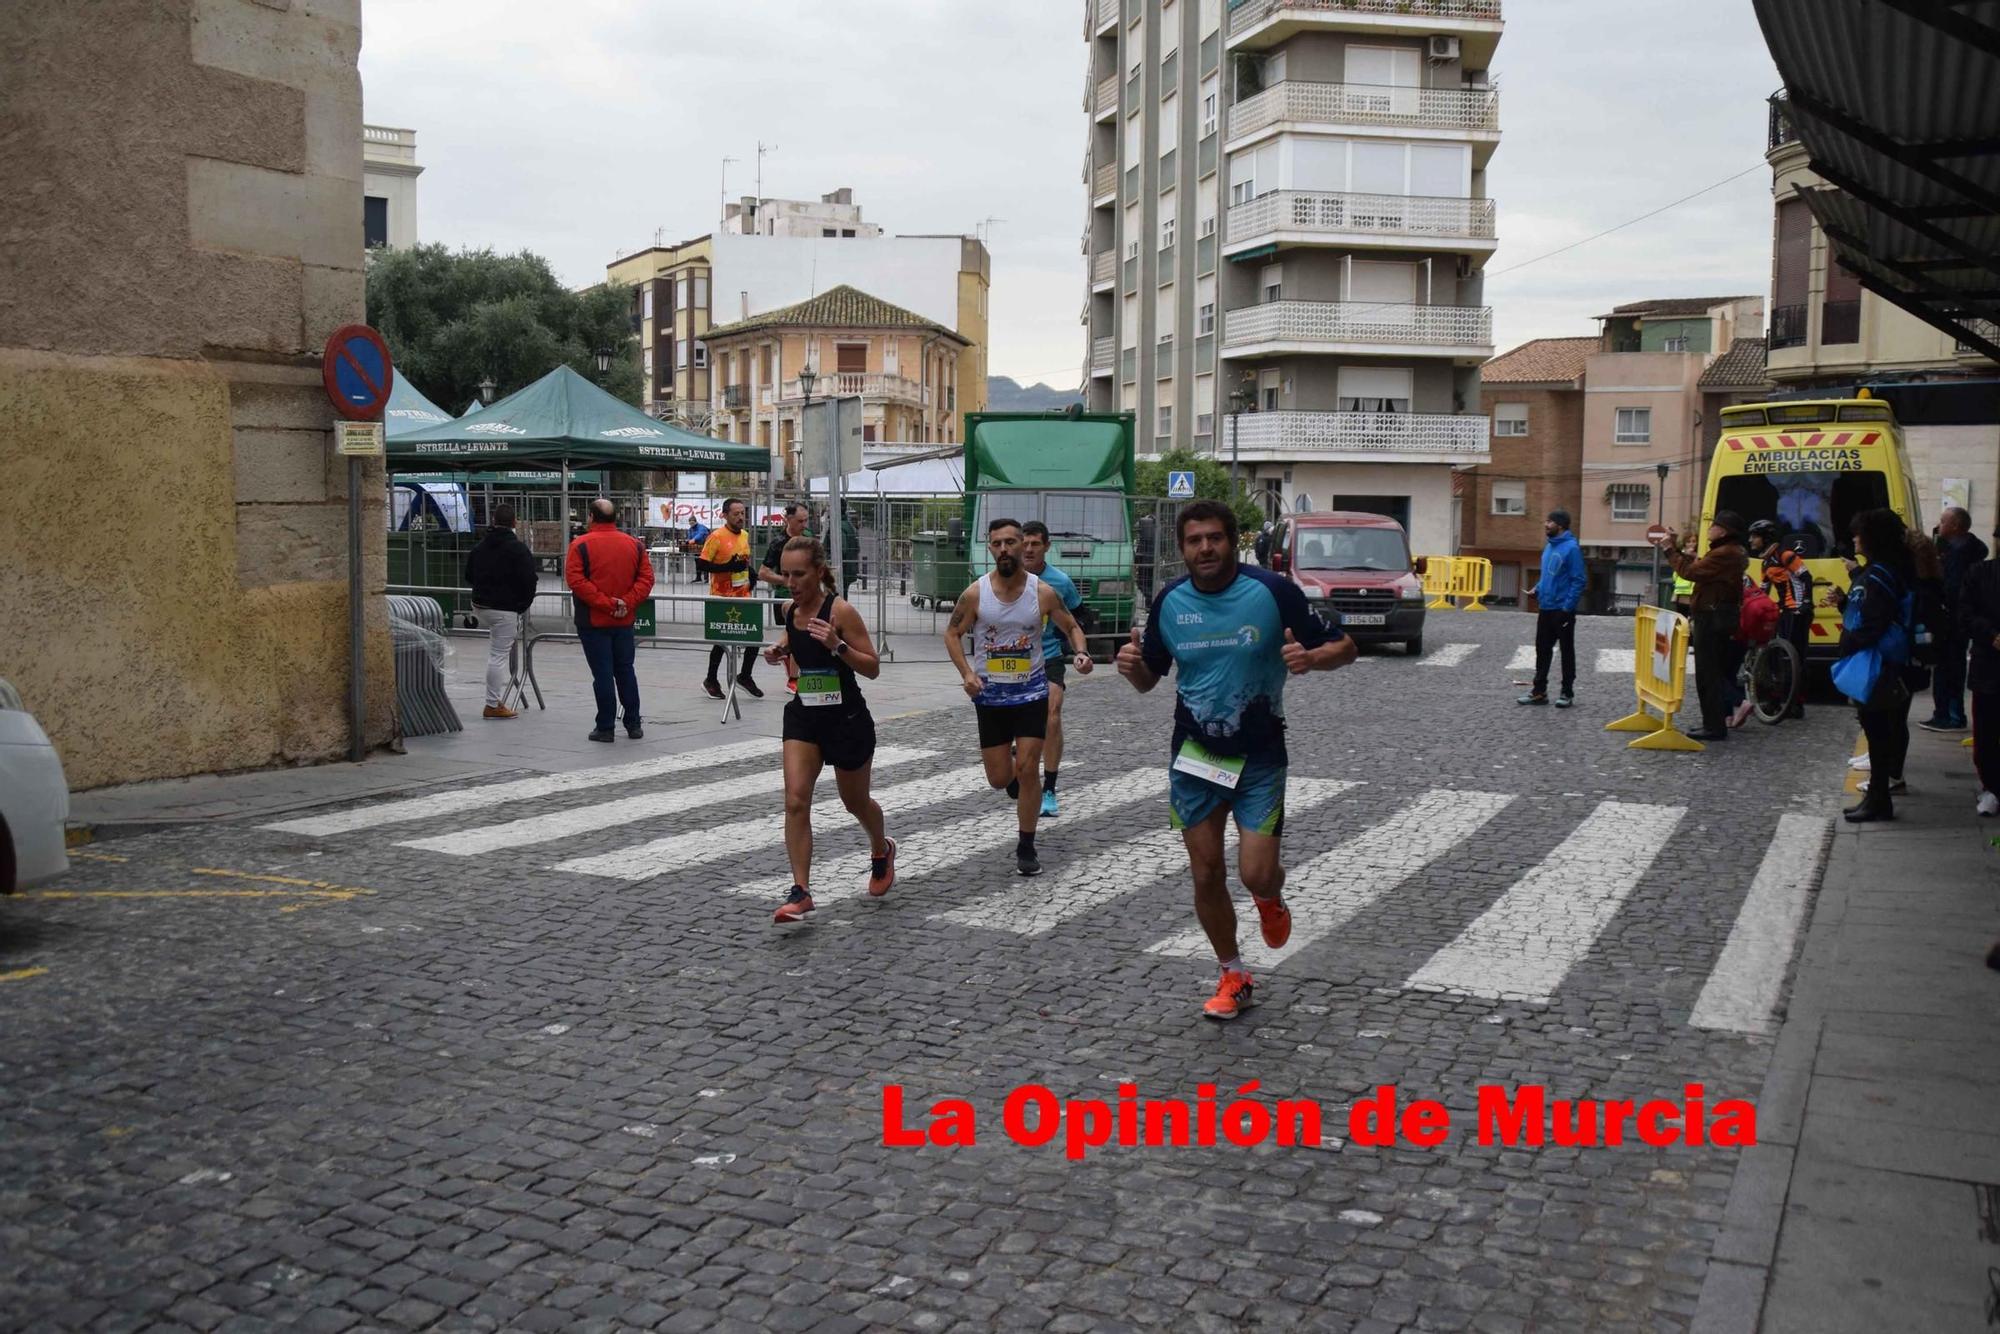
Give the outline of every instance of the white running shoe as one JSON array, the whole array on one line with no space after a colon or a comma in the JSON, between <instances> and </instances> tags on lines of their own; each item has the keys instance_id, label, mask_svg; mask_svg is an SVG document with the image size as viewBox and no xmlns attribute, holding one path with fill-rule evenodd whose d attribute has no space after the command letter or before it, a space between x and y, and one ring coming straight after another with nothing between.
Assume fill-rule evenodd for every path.
<instances>
[{"instance_id":1,"label":"white running shoe","mask_svg":"<svg viewBox=\"0 0 2000 1334\"><path fill-rule=\"evenodd\" d=\"M2000 815L2000 797L1990 791L1981 791L1978 796L1976 806L1977 814L1986 817Z\"/></svg>"},{"instance_id":2,"label":"white running shoe","mask_svg":"<svg viewBox=\"0 0 2000 1334\"><path fill-rule=\"evenodd\" d=\"M1854 770L1868 773L1871 769L1870 755L1864 754L1853 757L1849 762L1849 767Z\"/></svg>"}]
</instances>

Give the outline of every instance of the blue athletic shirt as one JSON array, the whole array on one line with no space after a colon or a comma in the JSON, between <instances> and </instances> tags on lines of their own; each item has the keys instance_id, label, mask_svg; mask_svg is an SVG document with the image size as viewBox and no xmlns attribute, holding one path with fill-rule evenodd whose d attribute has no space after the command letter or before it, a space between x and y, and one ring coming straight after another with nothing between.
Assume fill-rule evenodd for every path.
<instances>
[{"instance_id":1,"label":"blue athletic shirt","mask_svg":"<svg viewBox=\"0 0 2000 1334\"><path fill-rule=\"evenodd\" d=\"M1286 628L1308 650L1345 637L1315 613L1297 584L1260 568L1239 566L1235 581L1217 593L1203 593L1187 575L1167 584L1153 601L1141 646L1147 667L1163 678L1171 667L1178 671L1173 751L1191 737L1213 754L1287 764L1282 694L1288 673L1281 657Z\"/></svg>"},{"instance_id":2,"label":"blue athletic shirt","mask_svg":"<svg viewBox=\"0 0 2000 1334\"><path fill-rule=\"evenodd\" d=\"M1081 604L1081 596L1074 582L1064 573L1053 566L1047 564L1039 577L1058 593L1065 608L1073 613ZM1044 658L1059 661L1066 661L1070 654L1067 640L1054 625L1052 618L1044 617Z\"/></svg>"}]
</instances>

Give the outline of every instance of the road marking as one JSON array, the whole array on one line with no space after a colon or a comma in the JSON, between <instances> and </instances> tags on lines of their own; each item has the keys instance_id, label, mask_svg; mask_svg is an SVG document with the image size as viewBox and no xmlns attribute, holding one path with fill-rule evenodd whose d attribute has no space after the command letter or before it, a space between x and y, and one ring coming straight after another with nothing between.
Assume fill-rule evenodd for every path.
<instances>
[{"instance_id":1,"label":"road marking","mask_svg":"<svg viewBox=\"0 0 2000 1334\"><path fill-rule=\"evenodd\" d=\"M1184 845L1179 830L1159 829L1118 844L1085 860L1060 867L1053 875L1023 879L999 893L934 916L930 920L1000 930L1027 936L1045 935L1064 922L1121 897L1133 889L1185 869L1185 862L1177 857ZM1302 778L1289 781L1285 803L1288 816L1312 809L1359 784L1348 781ZM1148 869L1144 862L1172 860L1155 871ZM1226 827L1231 843L1236 842L1234 822Z\"/></svg>"},{"instance_id":2,"label":"road marking","mask_svg":"<svg viewBox=\"0 0 2000 1334\"><path fill-rule=\"evenodd\" d=\"M119 900L176 899L306 899L345 902L361 896L373 895L377 891L357 888L344 890L282 889L205 890L199 889L151 890L34 890L23 897L52 900L75 900L96 899Z\"/></svg>"},{"instance_id":3,"label":"road marking","mask_svg":"<svg viewBox=\"0 0 2000 1334\"><path fill-rule=\"evenodd\" d=\"M129 861L128 857L122 855L72 850L67 854L71 860L86 860L117 864L123 864Z\"/></svg>"},{"instance_id":4,"label":"road marking","mask_svg":"<svg viewBox=\"0 0 2000 1334\"><path fill-rule=\"evenodd\" d=\"M29 967L0 973L0 982L26 980L47 974L49 970L45 967Z\"/></svg>"},{"instance_id":5,"label":"road marking","mask_svg":"<svg viewBox=\"0 0 2000 1334\"><path fill-rule=\"evenodd\" d=\"M261 826L268 830L322 837L501 805L569 791L711 769L741 761L762 758L777 760L782 752L774 737L610 767L541 775L531 778L466 788L368 806L333 814L282 821Z\"/></svg>"},{"instance_id":6,"label":"road marking","mask_svg":"<svg viewBox=\"0 0 2000 1334\"><path fill-rule=\"evenodd\" d=\"M1689 1021L1692 1027L1767 1035L1775 1030L1774 1016L1785 974L1812 889L1818 882L1828 851L1831 822L1824 818L1795 813L1783 814L1725 945L1696 1002Z\"/></svg>"},{"instance_id":7,"label":"road marking","mask_svg":"<svg viewBox=\"0 0 2000 1334\"><path fill-rule=\"evenodd\" d=\"M1246 955L1270 968L1321 940L1475 834L1515 799L1511 794L1433 789L1385 820L1352 839L1316 857L1289 875L1285 894L1293 915L1292 937L1283 949L1267 950L1251 930L1242 941ZM1198 924L1148 947L1148 952L1195 958L1211 958L1213 949Z\"/></svg>"},{"instance_id":8,"label":"road marking","mask_svg":"<svg viewBox=\"0 0 2000 1334\"><path fill-rule=\"evenodd\" d=\"M1019 836L1012 805L996 800L997 809L934 829L920 830L898 838L898 894L906 881L941 872L1002 848L1010 852ZM1163 794L1167 784L1166 768L1147 766L1079 788L1063 790L1062 815L1057 822L1040 821L1040 836L1046 839L1052 829L1060 833L1081 822ZM816 902L863 897L870 862L864 853L836 858L815 868L815 885L833 888L813 890ZM1037 845L1046 865L1052 855L1046 841ZM760 897L768 896L768 888L738 890ZM1087 833L1077 840L1080 844L1097 843ZM1030 882L1039 885L1046 877L1034 877ZM1128 880L1120 889L1132 888ZM890 836L899 836L892 825Z\"/></svg>"},{"instance_id":9,"label":"road marking","mask_svg":"<svg viewBox=\"0 0 2000 1334\"><path fill-rule=\"evenodd\" d=\"M620 796L597 804L401 842L396 845L456 856L465 856L553 841L583 833L632 824L639 821L784 791L783 769L769 769L712 784ZM933 757L934 752L887 747L878 750L873 761L877 770Z\"/></svg>"},{"instance_id":10,"label":"road marking","mask_svg":"<svg viewBox=\"0 0 2000 1334\"><path fill-rule=\"evenodd\" d=\"M1508 664L1507 670L1514 671L1533 670L1536 665L1536 649L1531 645L1518 647Z\"/></svg>"},{"instance_id":11,"label":"road marking","mask_svg":"<svg viewBox=\"0 0 2000 1334\"><path fill-rule=\"evenodd\" d=\"M609 852L558 863L554 870L637 881L783 844L785 816L780 812L669 836ZM885 813L908 811L953 800L987 788L983 767L975 765L907 782L872 794ZM853 823L837 795L824 797L813 805L812 818L816 831L823 835L834 821ZM824 780L819 789L823 794L834 785Z\"/></svg>"},{"instance_id":12,"label":"road marking","mask_svg":"<svg viewBox=\"0 0 2000 1334\"><path fill-rule=\"evenodd\" d=\"M1405 987L1453 992L1483 997L1546 1001L1612 918L1648 869L1686 813L1685 808L1605 801L1539 864L1405 982Z\"/></svg>"},{"instance_id":13,"label":"road marking","mask_svg":"<svg viewBox=\"0 0 2000 1334\"><path fill-rule=\"evenodd\" d=\"M1476 643L1466 642L1457 642L1443 645L1433 651L1422 660L1421 665L1428 667L1447 668L1458 666L1477 651L1480 645Z\"/></svg>"}]
</instances>

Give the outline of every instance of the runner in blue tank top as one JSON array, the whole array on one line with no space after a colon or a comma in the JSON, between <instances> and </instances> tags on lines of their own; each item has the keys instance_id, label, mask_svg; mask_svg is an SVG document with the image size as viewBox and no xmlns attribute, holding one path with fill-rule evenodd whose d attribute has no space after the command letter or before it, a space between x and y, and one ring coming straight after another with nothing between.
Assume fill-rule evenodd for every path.
<instances>
[{"instance_id":1,"label":"runner in blue tank top","mask_svg":"<svg viewBox=\"0 0 2000 1334\"><path fill-rule=\"evenodd\" d=\"M1017 869L1021 875L1037 875L1041 869L1034 841L1041 796L1036 782L1047 725L1049 692L1043 645L1044 619L1050 620L1076 650L1073 664L1080 675L1093 670L1083 632L1052 587L1031 575L1021 563L1022 527L1015 519L994 519L989 525L988 546L995 568L960 594L945 633L946 649L975 705L982 758L989 784L1016 801L1018 820ZM976 662L968 660L964 640L971 635Z\"/></svg>"},{"instance_id":2,"label":"runner in blue tank top","mask_svg":"<svg viewBox=\"0 0 2000 1334\"><path fill-rule=\"evenodd\" d=\"M1065 641L1051 619L1044 618L1043 652L1049 687L1048 724L1043 748L1040 817L1053 818L1060 814L1057 785L1064 744L1063 707L1066 692ZM1074 615L1081 604L1081 595L1071 577L1046 562L1052 536L1046 525L1037 519L1023 525L1022 562L1032 575L1055 588L1065 607Z\"/></svg>"},{"instance_id":3,"label":"runner in blue tank top","mask_svg":"<svg viewBox=\"0 0 2000 1334\"><path fill-rule=\"evenodd\" d=\"M1170 776L1171 821L1182 832L1192 868L1197 916L1220 962L1221 981L1203 1011L1209 1019L1230 1020L1253 1003L1252 979L1239 958L1236 913L1226 885L1224 826L1232 811L1240 832L1239 874L1257 906L1265 945L1278 950L1289 940L1292 916L1281 895L1286 875L1279 856L1287 759L1282 694L1287 676L1338 668L1355 660L1358 650L1352 638L1321 620L1294 583L1260 569L1237 565L1238 528L1234 512L1218 501L1195 501L1179 515L1179 546L1190 574L1164 587L1152 603L1143 636L1137 628L1118 654L1116 668L1142 692L1151 691L1171 669L1178 674Z\"/></svg>"}]
</instances>

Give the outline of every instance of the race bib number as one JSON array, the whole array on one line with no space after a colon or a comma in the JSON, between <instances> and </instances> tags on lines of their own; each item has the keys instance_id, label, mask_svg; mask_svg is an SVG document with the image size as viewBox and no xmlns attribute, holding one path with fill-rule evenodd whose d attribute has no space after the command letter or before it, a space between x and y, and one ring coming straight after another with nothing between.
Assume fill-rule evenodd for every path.
<instances>
[{"instance_id":1,"label":"race bib number","mask_svg":"<svg viewBox=\"0 0 2000 1334\"><path fill-rule=\"evenodd\" d=\"M801 672L797 682L797 697L801 704L807 707L837 706L843 702L843 692L838 674L833 672Z\"/></svg>"},{"instance_id":2,"label":"race bib number","mask_svg":"<svg viewBox=\"0 0 2000 1334\"><path fill-rule=\"evenodd\" d=\"M738 571L732 573L730 581L733 588L744 589L748 587L750 582L750 575L748 571Z\"/></svg>"},{"instance_id":3,"label":"race bib number","mask_svg":"<svg viewBox=\"0 0 2000 1334\"><path fill-rule=\"evenodd\" d=\"M1173 769L1215 784L1233 791L1241 780L1247 757L1219 757L1212 754L1191 738L1181 746L1172 765Z\"/></svg>"},{"instance_id":4,"label":"race bib number","mask_svg":"<svg viewBox=\"0 0 2000 1334\"><path fill-rule=\"evenodd\" d=\"M1014 684L1026 681L1032 672L1032 659L1026 656L1012 655L989 655L986 661L986 674L988 682L1004 684Z\"/></svg>"}]
</instances>

